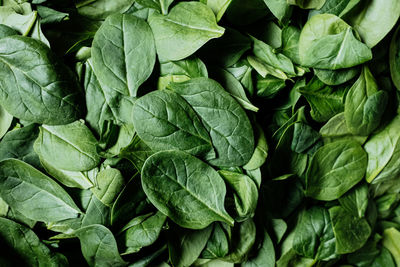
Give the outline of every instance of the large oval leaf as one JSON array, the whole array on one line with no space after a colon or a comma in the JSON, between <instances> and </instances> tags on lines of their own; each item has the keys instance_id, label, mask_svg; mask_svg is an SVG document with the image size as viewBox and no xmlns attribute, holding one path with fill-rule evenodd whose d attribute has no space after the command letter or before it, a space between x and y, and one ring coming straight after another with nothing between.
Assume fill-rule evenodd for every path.
<instances>
[{"instance_id":1,"label":"large oval leaf","mask_svg":"<svg viewBox=\"0 0 400 267\"><path fill-rule=\"evenodd\" d=\"M155 48L153 36L149 25L143 20L132 15L126 14L115 14L108 17L96 33L93 42L92 50L93 64L94 71L100 83L105 85L126 96L130 96L135 97L139 86L149 77L153 69L155 61Z\"/></svg>"},{"instance_id":2,"label":"large oval leaf","mask_svg":"<svg viewBox=\"0 0 400 267\"><path fill-rule=\"evenodd\" d=\"M28 218L39 221L48 222L58 221L77 217L80 212L79 208L75 204L70 196L65 192L63 188L50 178L26 163L15 159L7 159L0 162L0 196L15 210L21 213Z\"/></svg>"},{"instance_id":3,"label":"large oval leaf","mask_svg":"<svg viewBox=\"0 0 400 267\"><path fill-rule=\"evenodd\" d=\"M357 142L348 140L330 143L317 150L308 168L306 175L306 195L313 198L320 200L328 201L336 199L340 197L361 180L364 176L367 165L367 154Z\"/></svg>"},{"instance_id":4,"label":"large oval leaf","mask_svg":"<svg viewBox=\"0 0 400 267\"><path fill-rule=\"evenodd\" d=\"M89 129L80 121L79 121L66 125L51 126L47 125L41 125L39 135L34 145L34 149L39 156L54 167L69 171L86 171L92 169L98 165L100 158L96 151L97 141Z\"/></svg>"},{"instance_id":5,"label":"large oval leaf","mask_svg":"<svg viewBox=\"0 0 400 267\"><path fill-rule=\"evenodd\" d=\"M182 227L194 229L200 229L204 228L214 221L222 221L233 225L233 220L225 210L224 205L224 201L226 190L224 182L217 172L208 165L187 153L180 151L163 151L155 154L148 158L143 167L142 174L142 179L143 189L149 199L158 209L169 217L176 223Z\"/></svg>"},{"instance_id":6,"label":"large oval leaf","mask_svg":"<svg viewBox=\"0 0 400 267\"><path fill-rule=\"evenodd\" d=\"M199 156L204 156L212 150L211 140L205 128L195 112L185 100L176 93L166 90L152 92L138 99L134 106L133 112L134 116L132 121L139 136L152 150L156 151L172 149L176 149L183 150L191 154Z\"/></svg>"},{"instance_id":7,"label":"large oval leaf","mask_svg":"<svg viewBox=\"0 0 400 267\"><path fill-rule=\"evenodd\" d=\"M353 33L352 28L345 22L337 16L329 14L320 14L312 17L305 25L301 32L299 42L299 52L301 63L305 66L332 70L352 67L364 63L372 58L371 50L364 44L358 40Z\"/></svg>"},{"instance_id":8,"label":"large oval leaf","mask_svg":"<svg viewBox=\"0 0 400 267\"><path fill-rule=\"evenodd\" d=\"M186 58L195 52L208 41L213 38L217 38L223 35L224 29L216 24L216 19L211 8L201 3L192 1L194 2L182 2L173 7L167 16L162 15L154 12L149 18L149 23L153 31L158 55L161 61L173 60L174 61Z\"/></svg>"},{"instance_id":9,"label":"large oval leaf","mask_svg":"<svg viewBox=\"0 0 400 267\"><path fill-rule=\"evenodd\" d=\"M215 81L207 78L195 78L182 83L175 83L168 86L168 88L180 94L193 108L200 117L203 123L208 130L211 137L212 142L217 154L217 158L209 160L210 164L217 166L240 166L246 164L250 159L254 150L254 137L252 127L246 114L239 104L234 100L230 94Z\"/></svg>"},{"instance_id":10,"label":"large oval leaf","mask_svg":"<svg viewBox=\"0 0 400 267\"><path fill-rule=\"evenodd\" d=\"M69 69L64 65L58 61L47 46L41 42L27 37L19 36L12 36L0 39L0 103L10 114L20 119L38 123L43 123L52 125L69 123L75 120L79 117L80 111L78 97L78 91L79 85Z\"/></svg>"}]
</instances>

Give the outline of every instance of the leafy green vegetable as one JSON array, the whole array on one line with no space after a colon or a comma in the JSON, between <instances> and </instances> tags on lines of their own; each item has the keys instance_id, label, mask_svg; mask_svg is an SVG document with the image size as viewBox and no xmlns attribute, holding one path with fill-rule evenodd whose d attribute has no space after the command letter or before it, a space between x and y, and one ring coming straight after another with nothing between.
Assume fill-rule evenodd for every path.
<instances>
[{"instance_id":1,"label":"leafy green vegetable","mask_svg":"<svg viewBox=\"0 0 400 267\"><path fill-rule=\"evenodd\" d=\"M233 220L227 213L223 205L226 192L226 189L222 179L216 171L203 162L187 153L179 151L163 151L152 155L146 161L142 171L142 179L143 189L151 202L160 210L178 224L187 228L196 229L200 229L204 228L214 221L222 221L233 225Z\"/></svg>"},{"instance_id":2,"label":"leafy green vegetable","mask_svg":"<svg viewBox=\"0 0 400 267\"><path fill-rule=\"evenodd\" d=\"M348 24L338 17L330 14L320 14L312 17L305 25L301 32L299 40L299 53L302 65L310 67L333 70L352 67L364 63L372 58L371 50L364 44L356 38L351 27Z\"/></svg>"},{"instance_id":3,"label":"leafy green vegetable","mask_svg":"<svg viewBox=\"0 0 400 267\"><path fill-rule=\"evenodd\" d=\"M396 0L88 0L62 1L34 0L3 0L0 6L0 266L49 266L268 267L317 266L394 267L400 264L400 39L400 2Z\"/></svg>"},{"instance_id":4,"label":"leafy green vegetable","mask_svg":"<svg viewBox=\"0 0 400 267\"><path fill-rule=\"evenodd\" d=\"M224 33L224 29L216 24L216 19L211 9L202 3L194 2L182 2L173 7L167 16L165 16L155 13L152 14L149 19L149 23L153 31L158 55L161 61L172 60L176 61L190 56L209 40L215 38L221 37Z\"/></svg>"},{"instance_id":5,"label":"leafy green vegetable","mask_svg":"<svg viewBox=\"0 0 400 267\"><path fill-rule=\"evenodd\" d=\"M363 178L367 167L367 155L360 145L353 141L337 141L326 145L317 150L307 170L306 179L306 195L319 200L323 200L327 201L336 199L340 197ZM346 171L350 169L353 170L349 173Z\"/></svg>"},{"instance_id":6,"label":"leafy green vegetable","mask_svg":"<svg viewBox=\"0 0 400 267\"><path fill-rule=\"evenodd\" d=\"M77 106L79 91L75 90L80 87L71 72L67 67L57 60L48 47L39 41L27 37L17 36L11 36L0 39L0 76L1 84L0 103L10 114L18 118L32 122L50 124L66 124L74 121L79 117L80 111Z\"/></svg>"},{"instance_id":7,"label":"leafy green vegetable","mask_svg":"<svg viewBox=\"0 0 400 267\"><path fill-rule=\"evenodd\" d=\"M7 159L0 162L0 196L14 209L20 212L27 217L31 219L46 222L57 221L70 218L74 218L78 216L80 212L79 208L75 204L71 197L64 191L64 189L49 177L45 175L28 164L16 159Z\"/></svg>"},{"instance_id":8,"label":"leafy green vegetable","mask_svg":"<svg viewBox=\"0 0 400 267\"><path fill-rule=\"evenodd\" d=\"M155 61L154 39L150 28L145 21L129 14L122 15L115 14L108 17L96 33L94 37L92 50L93 64L94 71L101 85L103 84L115 92L127 96L136 97L138 88L151 74Z\"/></svg>"}]
</instances>

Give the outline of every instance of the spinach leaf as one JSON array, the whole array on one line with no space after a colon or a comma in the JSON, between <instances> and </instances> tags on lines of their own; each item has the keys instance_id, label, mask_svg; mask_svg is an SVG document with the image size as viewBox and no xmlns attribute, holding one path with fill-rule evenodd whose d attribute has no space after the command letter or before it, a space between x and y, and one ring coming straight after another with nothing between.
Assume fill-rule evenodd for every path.
<instances>
[{"instance_id":1,"label":"spinach leaf","mask_svg":"<svg viewBox=\"0 0 400 267\"><path fill-rule=\"evenodd\" d=\"M337 199L349 190L363 178L367 167L367 155L366 153L359 144L353 141L336 141L323 146L315 153L307 170L306 177L306 195L315 199L327 201ZM350 168L352 172L347 172Z\"/></svg>"},{"instance_id":2,"label":"spinach leaf","mask_svg":"<svg viewBox=\"0 0 400 267\"><path fill-rule=\"evenodd\" d=\"M348 212L340 206L336 206L329 209L329 213L332 221L333 230L335 234L336 242L336 253L340 254L344 254L348 253L353 252L362 247L366 242L371 233L371 228L365 218L360 218Z\"/></svg>"},{"instance_id":3,"label":"spinach leaf","mask_svg":"<svg viewBox=\"0 0 400 267\"><path fill-rule=\"evenodd\" d=\"M304 26L301 32L299 40L299 51L300 59L303 65L310 67L333 70L344 68L349 68L364 63L372 58L372 54L370 49L356 38L351 27L345 22L337 16L328 14L320 14L312 17Z\"/></svg>"},{"instance_id":4,"label":"spinach leaf","mask_svg":"<svg viewBox=\"0 0 400 267\"><path fill-rule=\"evenodd\" d=\"M81 245L83 254L89 266L125 266L127 265L120 256L118 252L117 244L113 235L109 229L101 225L96 224L84 227L77 230L73 233L79 238Z\"/></svg>"},{"instance_id":5,"label":"spinach leaf","mask_svg":"<svg viewBox=\"0 0 400 267\"><path fill-rule=\"evenodd\" d=\"M101 161L96 149L97 141L89 129L80 121L77 121L70 124L53 126L47 125L41 125L39 135L34 145L35 152L43 159L54 167L69 171L86 171L92 169ZM63 154L58 152L63 150ZM66 158L65 155L69 155Z\"/></svg>"},{"instance_id":6,"label":"spinach leaf","mask_svg":"<svg viewBox=\"0 0 400 267\"><path fill-rule=\"evenodd\" d=\"M336 258L335 249L335 238L328 210L320 207L312 207L311 209L302 211L299 216L298 223L294 231L293 244L293 248L298 254L308 258L319 260L326 260Z\"/></svg>"},{"instance_id":7,"label":"spinach leaf","mask_svg":"<svg viewBox=\"0 0 400 267\"><path fill-rule=\"evenodd\" d=\"M350 23L357 31L363 40L368 46L372 48L381 41L394 26L400 16L400 2L393 0L389 1L375 0L371 0L355 9L348 15L347 19Z\"/></svg>"},{"instance_id":8,"label":"spinach leaf","mask_svg":"<svg viewBox=\"0 0 400 267\"><path fill-rule=\"evenodd\" d=\"M206 129L203 125L198 116L189 104L178 94L168 90L161 90L152 92L138 99L135 103L133 110L133 122L138 135L152 150L156 151L172 149L177 149L185 151L191 154L210 158L214 157L212 149L211 139Z\"/></svg>"},{"instance_id":9,"label":"spinach leaf","mask_svg":"<svg viewBox=\"0 0 400 267\"><path fill-rule=\"evenodd\" d=\"M118 194L124 185L124 179L121 173L118 169L110 168L101 171L97 174L96 179L96 186L91 189L93 193L104 205L111 206L115 199L117 198Z\"/></svg>"},{"instance_id":10,"label":"spinach leaf","mask_svg":"<svg viewBox=\"0 0 400 267\"><path fill-rule=\"evenodd\" d=\"M387 95L385 91L378 91L377 85L375 80L368 68L364 67L359 78L350 89L346 96L344 112L347 127L354 135L369 135L373 130L379 126L381 118L385 110L383 107L386 106L387 100Z\"/></svg>"},{"instance_id":11,"label":"spinach leaf","mask_svg":"<svg viewBox=\"0 0 400 267\"><path fill-rule=\"evenodd\" d=\"M208 227L201 230L189 230L187 229L178 235L178 237L174 236L175 237L169 239L170 251L170 255L171 261L174 265L178 267L191 266L192 264L198 257L205 246L210 235L213 227Z\"/></svg>"},{"instance_id":12,"label":"spinach leaf","mask_svg":"<svg viewBox=\"0 0 400 267\"><path fill-rule=\"evenodd\" d=\"M397 154L399 150L399 132L397 128L399 124L400 116L396 116L387 126L377 133L372 136L365 144L364 148L368 155L368 164L366 174L366 178L367 182L371 182L376 183L392 179L397 176L398 172L398 168L394 167L398 165L398 161Z\"/></svg>"},{"instance_id":13,"label":"spinach leaf","mask_svg":"<svg viewBox=\"0 0 400 267\"><path fill-rule=\"evenodd\" d=\"M220 221L233 224L233 220L225 210L224 205L224 200L226 192L225 185L219 174L208 165L187 153L180 151L163 151L152 155L146 161L143 167L142 174L142 179L143 189L149 199L159 210L165 214L176 223L186 228L197 229L202 229L209 225L211 222Z\"/></svg>"},{"instance_id":14,"label":"spinach leaf","mask_svg":"<svg viewBox=\"0 0 400 267\"><path fill-rule=\"evenodd\" d=\"M108 17L96 33L94 37L92 49L93 67L95 74L101 85L103 84L115 92L125 96L136 97L138 88L151 74L155 61L155 48L154 41L150 27L145 21L129 14L122 15L115 14Z\"/></svg>"},{"instance_id":15,"label":"spinach leaf","mask_svg":"<svg viewBox=\"0 0 400 267\"><path fill-rule=\"evenodd\" d=\"M212 165L219 166L240 166L246 164L251 158L254 148L254 140L253 131L249 120L246 114L237 102L216 82L210 79L204 78L198 78L177 84L171 84L168 88L182 96L192 107L199 116L209 133L216 152L216 158L208 160ZM218 114L218 119L214 118Z\"/></svg>"},{"instance_id":16,"label":"spinach leaf","mask_svg":"<svg viewBox=\"0 0 400 267\"><path fill-rule=\"evenodd\" d=\"M68 266L68 261L63 255L51 252L51 250L42 243L37 235L30 229L9 219L3 218L0 217L0 232L2 248L2 255L6 255L6 253L10 253L14 257L11 262L6 263L9 264L20 264L32 266L37 266L41 265L48 266ZM0 258L1 263L4 260Z\"/></svg>"},{"instance_id":17,"label":"spinach leaf","mask_svg":"<svg viewBox=\"0 0 400 267\"><path fill-rule=\"evenodd\" d=\"M46 222L58 221L60 220L77 217L81 212L72 199L63 188L50 178L26 163L16 159L7 159L0 162L0 196L14 209L20 212L27 217L34 220Z\"/></svg>"},{"instance_id":18,"label":"spinach leaf","mask_svg":"<svg viewBox=\"0 0 400 267\"><path fill-rule=\"evenodd\" d=\"M69 69L57 59L47 46L40 42L30 38L21 36L11 36L0 39L0 103L10 114L18 118L33 122L53 125L58 124L66 124L74 121L80 116L79 99L79 92L75 89L80 87L75 78Z\"/></svg>"},{"instance_id":19,"label":"spinach leaf","mask_svg":"<svg viewBox=\"0 0 400 267\"><path fill-rule=\"evenodd\" d=\"M148 246L155 242L159 236L167 217L160 212L156 212L158 213L148 215L144 215L133 218L127 225L123 227L120 237L126 248L124 254L127 254L137 252L143 247Z\"/></svg>"},{"instance_id":20,"label":"spinach leaf","mask_svg":"<svg viewBox=\"0 0 400 267\"><path fill-rule=\"evenodd\" d=\"M202 3L196 2L181 2L172 8L168 15L166 16L160 14L154 13L149 17L149 23L153 31L158 55L161 61L176 61L187 57L191 55L195 52L208 41L211 39L221 37L225 29L217 25L215 17L211 9Z\"/></svg>"}]
</instances>

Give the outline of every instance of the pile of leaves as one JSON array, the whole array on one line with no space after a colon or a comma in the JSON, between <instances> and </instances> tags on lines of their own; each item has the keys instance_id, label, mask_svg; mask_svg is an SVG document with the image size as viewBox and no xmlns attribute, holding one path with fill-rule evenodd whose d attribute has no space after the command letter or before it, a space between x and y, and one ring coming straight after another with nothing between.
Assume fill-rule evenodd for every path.
<instances>
[{"instance_id":1,"label":"pile of leaves","mask_svg":"<svg viewBox=\"0 0 400 267\"><path fill-rule=\"evenodd\" d=\"M400 130L399 100L400 80L400 0L204 0L196 1L162 0L2 0L0 8L0 266L195 266L199 267L340 266L400 266Z\"/></svg>"}]
</instances>

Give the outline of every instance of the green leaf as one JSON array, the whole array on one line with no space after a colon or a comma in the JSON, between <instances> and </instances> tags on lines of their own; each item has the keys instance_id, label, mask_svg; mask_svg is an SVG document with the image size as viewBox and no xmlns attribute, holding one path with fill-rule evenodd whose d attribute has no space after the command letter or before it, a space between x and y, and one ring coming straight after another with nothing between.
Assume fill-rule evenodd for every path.
<instances>
[{"instance_id":1,"label":"green leaf","mask_svg":"<svg viewBox=\"0 0 400 267\"><path fill-rule=\"evenodd\" d=\"M51 165L56 168L69 171L84 171L91 170L99 164L100 158L96 151L97 141L88 128L80 121L77 121L70 124L53 126L45 125L41 125L39 135L34 145L35 152L43 159Z\"/></svg>"},{"instance_id":2,"label":"green leaf","mask_svg":"<svg viewBox=\"0 0 400 267\"><path fill-rule=\"evenodd\" d=\"M323 122L327 121L334 116L344 110L344 105L343 101L345 94L347 88L344 87L334 88L326 85L315 77L307 85L307 86L298 90L307 100L311 107L311 115L314 120L318 122Z\"/></svg>"},{"instance_id":3,"label":"green leaf","mask_svg":"<svg viewBox=\"0 0 400 267\"><path fill-rule=\"evenodd\" d=\"M221 68L214 68L211 77L219 81L224 88L229 92L242 107L243 108L252 111L256 112L260 109L259 108L253 105L248 98L247 99L246 93L241 83L229 72Z\"/></svg>"},{"instance_id":4,"label":"green leaf","mask_svg":"<svg viewBox=\"0 0 400 267\"><path fill-rule=\"evenodd\" d=\"M158 55L161 61L174 61L186 58L194 53L210 39L217 38L223 35L224 29L216 24L216 19L211 9L202 3L192 1L194 2L182 2L173 7L167 16L154 13L149 17L149 23L153 31Z\"/></svg>"},{"instance_id":5,"label":"green leaf","mask_svg":"<svg viewBox=\"0 0 400 267\"><path fill-rule=\"evenodd\" d=\"M323 208L316 206L301 212L294 232L293 243L293 249L301 256L318 260L328 260L338 257L335 253L335 239L328 211Z\"/></svg>"},{"instance_id":6,"label":"green leaf","mask_svg":"<svg viewBox=\"0 0 400 267\"><path fill-rule=\"evenodd\" d=\"M261 59L262 60L267 64L286 73L286 74L296 76L296 73L294 69L294 66L290 59L283 54L277 53L275 53L273 48L269 45L253 37L252 36L253 43L254 41L253 51L254 55Z\"/></svg>"},{"instance_id":7,"label":"green leaf","mask_svg":"<svg viewBox=\"0 0 400 267\"><path fill-rule=\"evenodd\" d=\"M0 6L0 23L8 26L20 33L24 35L28 35L34 24L37 18L37 12L33 12L30 9L29 12L24 12L23 10L19 10L14 6Z\"/></svg>"},{"instance_id":8,"label":"green leaf","mask_svg":"<svg viewBox=\"0 0 400 267\"><path fill-rule=\"evenodd\" d=\"M233 229L232 240L232 247L229 254L222 259L222 260L234 263L239 263L243 262L247 259L254 244L256 240L256 225L252 219L249 219L237 225L235 229Z\"/></svg>"},{"instance_id":9,"label":"green leaf","mask_svg":"<svg viewBox=\"0 0 400 267\"><path fill-rule=\"evenodd\" d=\"M112 168L108 168L101 171L97 174L96 179L97 183L96 186L91 189L93 193L104 205L109 206L112 204L119 194L122 189L124 185L124 179L121 173L118 169Z\"/></svg>"},{"instance_id":10,"label":"green leaf","mask_svg":"<svg viewBox=\"0 0 400 267\"><path fill-rule=\"evenodd\" d=\"M70 196L65 192L63 188L50 178L29 165L19 160L13 159L7 159L0 162L0 195L7 203L12 208L29 218L38 221L49 222L62 220L77 217L81 211L75 204Z\"/></svg>"},{"instance_id":11,"label":"green leaf","mask_svg":"<svg viewBox=\"0 0 400 267\"><path fill-rule=\"evenodd\" d=\"M216 17L217 22L221 19L227 9L232 1L233 0L200 0L212 9Z\"/></svg>"},{"instance_id":12,"label":"green leaf","mask_svg":"<svg viewBox=\"0 0 400 267\"><path fill-rule=\"evenodd\" d=\"M171 261L174 266L178 267L182 267L191 266L199 256L204 248L210 236L212 230L211 226L201 230L175 229L177 231L177 235L173 235L169 240L169 252Z\"/></svg>"},{"instance_id":13,"label":"green leaf","mask_svg":"<svg viewBox=\"0 0 400 267\"><path fill-rule=\"evenodd\" d=\"M18 35L18 32L12 28L6 25L2 24L0 24L0 39L8 36Z\"/></svg>"},{"instance_id":14,"label":"green leaf","mask_svg":"<svg viewBox=\"0 0 400 267\"><path fill-rule=\"evenodd\" d=\"M275 17L279 20L283 22L285 22L289 17L292 13L292 8L287 0L264 0L264 2Z\"/></svg>"},{"instance_id":15,"label":"green leaf","mask_svg":"<svg viewBox=\"0 0 400 267\"><path fill-rule=\"evenodd\" d=\"M389 250L393 257L397 267L400 263L400 246L398 242L398 241L400 237L400 232L394 228L389 228L384 230L383 235L383 246L385 247Z\"/></svg>"},{"instance_id":16,"label":"green leaf","mask_svg":"<svg viewBox=\"0 0 400 267\"><path fill-rule=\"evenodd\" d=\"M395 25L400 15L400 2L393 0L371 0L366 3L360 6L361 8L357 9L357 8L350 12L348 17L346 18L350 25L358 32L365 44L366 44L371 48L380 42L390 31Z\"/></svg>"},{"instance_id":17,"label":"green leaf","mask_svg":"<svg viewBox=\"0 0 400 267\"><path fill-rule=\"evenodd\" d=\"M268 154L268 149L269 149L265 134L263 130L260 126L261 125L256 125L256 131L257 141L255 149L252 156L248 162L242 167L246 170L254 170L261 167L265 162L267 158Z\"/></svg>"},{"instance_id":18,"label":"green leaf","mask_svg":"<svg viewBox=\"0 0 400 267\"><path fill-rule=\"evenodd\" d=\"M299 64L301 63L299 53L299 46L300 31L297 27L293 26L287 26L282 29L282 54L283 54L292 60L294 63Z\"/></svg>"},{"instance_id":19,"label":"green leaf","mask_svg":"<svg viewBox=\"0 0 400 267\"><path fill-rule=\"evenodd\" d=\"M194 155L206 157L211 157L213 156L210 136L197 115L190 105L178 94L168 90L150 92L136 101L133 110L133 122L138 135L152 150L156 151L172 149L177 149L182 150Z\"/></svg>"},{"instance_id":20,"label":"green leaf","mask_svg":"<svg viewBox=\"0 0 400 267\"><path fill-rule=\"evenodd\" d=\"M396 178L400 172L398 168L400 159L397 156L400 151L400 133L399 135L400 116L398 115L384 128L380 131L372 136L365 144L364 148L368 155L368 164L366 174L366 180L370 183L378 183Z\"/></svg>"},{"instance_id":21,"label":"green leaf","mask_svg":"<svg viewBox=\"0 0 400 267\"><path fill-rule=\"evenodd\" d=\"M87 189L93 187L93 181L88 177L90 176L86 173L88 172L68 171L56 168L49 163L44 160L45 159L40 159L40 162L48 174L49 174L56 179L65 186L78 188L83 189Z\"/></svg>"},{"instance_id":22,"label":"green leaf","mask_svg":"<svg viewBox=\"0 0 400 267\"><path fill-rule=\"evenodd\" d=\"M364 176L367 165L367 155L360 145L353 141L337 141L323 146L315 153L307 170L306 177L306 195L315 199L327 201L334 200L339 198L361 180Z\"/></svg>"},{"instance_id":23,"label":"green leaf","mask_svg":"<svg viewBox=\"0 0 400 267\"><path fill-rule=\"evenodd\" d=\"M208 73L207 69L205 65L199 58L195 57L191 57L183 60L177 61L169 61L161 64L160 69L160 74L161 76L158 81L158 89L161 90L166 88L170 83L175 82L181 82L197 77L208 77Z\"/></svg>"},{"instance_id":24,"label":"green leaf","mask_svg":"<svg viewBox=\"0 0 400 267\"><path fill-rule=\"evenodd\" d=\"M80 87L75 78L71 72L66 66L59 62L47 46L39 41L27 37L19 36L12 36L0 39L0 101L2 106L12 115L20 119L38 123L53 124L66 124L74 121L79 117L80 111L78 97L78 91L73 91Z\"/></svg>"},{"instance_id":25,"label":"green leaf","mask_svg":"<svg viewBox=\"0 0 400 267\"><path fill-rule=\"evenodd\" d=\"M77 230L73 233L79 238L81 245L82 253L86 260L89 266L126 266L127 264L120 256L118 252L117 244L113 235L110 230L102 225L95 224L88 226L84 227Z\"/></svg>"},{"instance_id":26,"label":"green leaf","mask_svg":"<svg viewBox=\"0 0 400 267\"><path fill-rule=\"evenodd\" d=\"M326 0L287 0L288 4L298 6L303 9L319 9L325 4Z\"/></svg>"},{"instance_id":27,"label":"green leaf","mask_svg":"<svg viewBox=\"0 0 400 267\"><path fill-rule=\"evenodd\" d=\"M214 223L213 226L214 226L210 237L208 240L206 245L200 256L202 258L208 259L212 259L221 258L227 255L229 251L230 233L230 227L225 224L221 223Z\"/></svg>"},{"instance_id":28,"label":"green leaf","mask_svg":"<svg viewBox=\"0 0 400 267\"><path fill-rule=\"evenodd\" d=\"M101 20L105 19L110 15L114 13L123 13L127 11L133 4L135 0L113 0L115 1L101 0L90 1L84 0L77 0L75 5L79 14L94 20Z\"/></svg>"},{"instance_id":29,"label":"green leaf","mask_svg":"<svg viewBox=\"0 0 400 267\"><path fill-rule=\"evenodd\" d=\"M366 242L371 233L371 228L368 223L366 219L355 216L347 211L343 208L339 206L336 206L329 209L329 213L331 218L333 229L336 239L336 254L345 254L353 252L361 248Z\"/></svg>"},{"instance_id":30,"label":"green leaf","mask_svg":"<svg viewBox=\"0 0 400 267\"><path fill-rule=\"evenodd\" d=\"M346 120L346 124L351 133L357 135L368 135L379 126L382 116L384 112L388 97L386 91L378 91L378 86L368 67L364 67L359 78L350 89L346 96L344 111L344 115Z\"/></svg>"},{"instance_id":31,"label":"green leaf","mask_svg":"<svg viewBox=\"0 0 400 267\"><path fill-rule=\"evenodd\" d=\"M314 73L318 78L320 80L324 83L328 85L334 86L335 85L339 85L349 81L359 74L359 68L355 67L352 68L335 70L314 69Z\"/></svg>"},{"instance_id":32,"label":"green leaf","mask_svg":"<svg viewBox=\"0 0 400 267\"><path fill-rule=\"evenodd\" d=\"M156 212L158 213L148 215L144 215L136 217L129 222L121 231L123 231L119 238L121 239L126 248L123 254L127 254L137 252L142 248L148 246L152 244L156 241L159 236L167 217L160 212Z\"/></svg>"},{"instance_id":33,"label":"green leaf","mask_svg":"<svg viewBox=\"0 0 400 267\"><path fill-rule=\"evenodd\" d=\"M338 114L333 117L320 129L320 133L323 139L325 144L328 143L340 140L353 140L361 144L362 144L366 141L368 137L366 136L361 136L353 135L347 127L345 117L343 112Z\"/></svg>"},{"instance_id":34,"label":"green leaf","mask_svg":"<svg viewBox=\"0 0 400 267\"><path fill-rule=\"evenodd\" d=\"M108 17L96 33L94 37L92 49L93 67L95 74L101 85L105 85L117 93L131 97L136 97L138 88L150 75L153 69L155 62L155 48L153 36L149 25L143 20L129 14L122 15L120 14L115 14Z\"/></svg>"},{"instance_id":35,"label":"green leaf","mask_svg":"<svg viewBox=\"0 0 400 267\"><path fill-rule=\"evenodd\" d=\"M350 10L358 4L361 0L327 0L329 1L325 1L325 3L320 10L312 10L310 14L311 15L328 13L331 14L341 17L345 16Z\"/></svg>"},{"instance_id":36,"label":"green leaf","mask_svg":"<svg viewBox=\"0 0 400 267\"><path fill-rule=\"evenodd\" d=\"M2 242L2 256L0 256L0 261L2 261L4 256L11 261L7 264L15 265L34 266L68 266L68 261L63 255L54 253L40 241L39 237L30 229L11 220L0 217L0 234Z\"/></svg>"},{"instance_id":37,"label":"green leaf","mask_svg":"<svg viewBox=\"0 0 400 267\"><path fill-rule=\"evenodd\" d=\"M267 231L264 231L264 238L262 243L261 246L257 252L256 256L250 258L246 261L241 264L242 267L274 267L275 265L275 251L274 247L273 242Z\"/></svg>"},{"instance_id":38,"label":"green leaf","mask_svg":"<svg viewBox=\"0 0 400 267\"><path fill-rule=\"evenodd\" d=\"M368 188L367 184L363 183L365 184L359 185L357 186L340 198L339 197L339 202L343 208L347 211L360 218L363 218L367 209L368 203Z\"/></svg>"},{"instance_id":39,"label":"green leaf","mask_svg":"<svg viewBox=\"0 0 400 267\"><path fill-rule=\"evenodd\" d=\"M345 22L337 16L329 14L314 15L305 25L302 30L299 41L299 53L302 65L309 67L334 70L344 68L349 68L364 63L372 58L371 50L364 44L358 40L353 33L352 28Z\"/></svg>"},{"instance_id":40,"label":"green leaf","mask_svg":"<svg viewBox=\"0 0 400 267\"><path fill-rule=\"evenodd\" d=\"M13 120L13 116L8 113L4 108L0 106L0 138L2 138L7 132L10 127Z\"/></svg>"},{"instance_id":41,"label":"green leaf","mask_svg":"<svg viewBox=\"0 0 400 267\"><path fill-rule=\"evenodd\" d=\"M236 208L237 215L235 218L236 221L243 221L254 216L257 205L258 197L258 190L257 186L252 179L248 176L240 173L223 170L222 169L219 173L225 181L228 186L232 189L234 196L235 210Z\"/></svg>"},{"instance_id":42,"label":"green leaf","mask_svg":"<svg viewBox=\"0 0 400 267\"><path fill-rule=\"evenodd\" d=\"M235 100L216 82L210 79L204 78L195 78L183 83L175 84L171 84L168 88L182 96L193 108L198 115L209 132L216 154L217 158L208 160L209 163L216 166L240 166L246 164L250 159L254 150L254 137L252 128L249 120L245 112Z\"/></svg>"},{"instance_id":43,"label":"green leaf","mask_svg":"<svg viewBox=\"0 0 400 267\"><path fill-rule=\"evenodd\" d=\"M176 223L185 228L198 229L204 228L214 221L221 221L229 224L233 224L233 220L226 212L224 206L224 202L226 191L224 182L217 172L205 163L187 153L180 151L163 151L152 155L146 161L142 171L142 181L143 189L149 199L159 210L165 214Z\"/></svg>"},{"instance_id":44,"label":"green leaf","mask_svg":"<svg viewBox=\"0 0 400 267\"><path fill-rule=\"evenodd\" d=\"M400 90L400 38L400 25L396 30L392 38L391 45L390 43L389 57L390 71L392 80L397 89Z\"/></svg>"}]
</instances>

